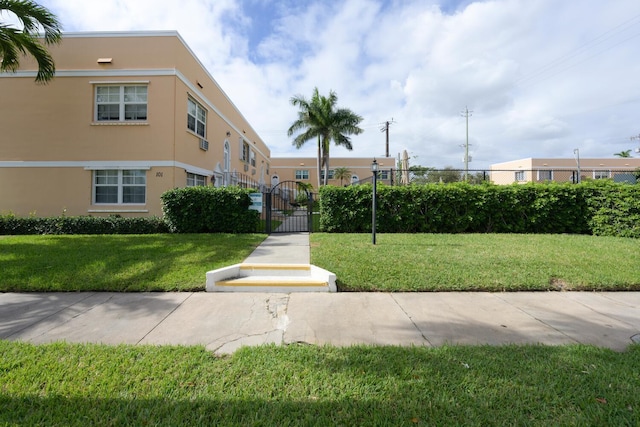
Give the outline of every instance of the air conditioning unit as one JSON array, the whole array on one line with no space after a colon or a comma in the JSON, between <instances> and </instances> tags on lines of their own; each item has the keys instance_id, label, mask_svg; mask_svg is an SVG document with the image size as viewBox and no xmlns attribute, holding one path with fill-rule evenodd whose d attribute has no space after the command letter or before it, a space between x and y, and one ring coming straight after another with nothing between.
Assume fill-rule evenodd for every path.
<instances>
[{"instance_id":1,"label":"air conditioning unit","mask_svg":"<svg viewBox=\"0 0 640 427\"><path fill-rule=\"evenodd\" d=\"M209 142L204 139L201 138L199 144L201 150L207 151L209 148Z\"/></svg>"}]
</instances>

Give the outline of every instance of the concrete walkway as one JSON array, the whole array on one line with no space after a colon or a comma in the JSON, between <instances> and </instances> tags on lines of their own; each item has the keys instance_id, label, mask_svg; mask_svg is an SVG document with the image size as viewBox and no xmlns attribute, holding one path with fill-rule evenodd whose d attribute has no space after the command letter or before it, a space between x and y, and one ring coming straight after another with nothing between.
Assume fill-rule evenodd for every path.
<instances>
[{"instance_id":1,"label":"concrete walkway","mask_svg":"<svg viewBox=\"0 0 640 427\"><path fill-rule=\"evenodd\" d=\"M271 294L249 293L87 293L0 293L0 339L45 343L53 341L144 344L202 345L219 354L230 353L241 346L269 343L284 344L299 342L345 346L356 344L437 346L444 344L489 344L493 345L535 343L553 345L583 343L623 350L635 340L640 341L640 292L610 292L428 293L313 293ZM272 235L250 256L247 262L309 263L309 238L308 234Z\"/></svg>"}]
</instances>

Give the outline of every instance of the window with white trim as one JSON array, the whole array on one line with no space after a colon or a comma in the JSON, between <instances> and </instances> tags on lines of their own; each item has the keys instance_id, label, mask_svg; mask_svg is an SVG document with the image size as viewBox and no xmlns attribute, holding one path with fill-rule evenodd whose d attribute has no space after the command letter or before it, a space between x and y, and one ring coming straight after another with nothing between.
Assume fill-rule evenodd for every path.
<instances>
[{"instance_id":1,"label":"window with white trim","mask_svg":"<svg viewBox=\"0 0 640 427\"><path fill-rule=\"evenodd\" d=\"M245 163L249 163L250 159L250 151L249 144L242 138L240 138L240 159Z\"/></svg>"},{"instance_id":2,"label":"window with white trim","mask_svg":"<svg viewBox=\"0 0 640 427\"><path fill-rule=\"evenodd\" d=\"M553 179L553 170L539 170L537 171L538 177L538 181L552 181Z\"/></svg>"},{"instance_id":3,"label":"window with white trim","mask_svg":"<svg viewBox=\"0 0 640 427\"><path fill-rule=\"evenodd\" d=\"M251 166L255 167L256 165L256 153L254 150L250 150L250 162Z\"/></svg>"},{"instance_id":4,"label":"window with white trim","mask_svg":"<svg viewBox=\"0 0 640 427\"><path fill-rule=\"evenodd\" d=\"M309 178L309 171L307 170L296 170L295 175L295 179L298 180L308 180Z\"/></svg>"},{"instance_id":5,"label":"window with white trim","mask_svg":"<svg viewBox=\"0 0 640 427\"><path fill-rule=\"evenodd\" d=\"M379 172L379 177L377 177L381 180L389 180L389 170L382 170L380 171Z\"/></svg>"},{"instance_id":6,"label":"window with white trim","mask_svg":"<svg viewBox=\"0 0 640 427\"><path fill-rule=\"evenodd\" d=\"M515 174L515 181L519 182L523 182L526 180L525 171L516 171Z\"/></svg>"},{"instance_id":7,"label":"window with white trim","mask_svg":"<svg viewBox=\"0 0 640 427\"><path fill-rule=\"evenodd\" d=\"M596 179L603 179L610 178L610 171L606 170L597 170L593 171L593 178Z\"/></svg>"},{"instance_id":8,"label":"window with white trim","mask_svg":"<svg viewBox=\"0 0 640 427\"><path fill-rule=\"evenodd\" d=\"M187 172L187 180L186 184L188 187L193 186L205 186L207 182L207 177L205 176Z\"/></svg>"},{"instance_id":9,"label":"window with white trim","mask_svg":"<svg viewBox=\"0 0 640 427\"><path fill-rule=\"evenodd\" d=\"M143 121L147 120L147 109L148 89L146 85L97 85L95 88L95 121Z\"/></svg>"},{"instance_id":10,"label":"window with white trim","mask_svg":"<svg viewBox=\"0 0 640 427\"><path fill-rule=\"evenodd\" d=\"M191 98L188 98L188 110L187 125L188 129L192 131L203 138L205 138L206 134L206 121L207 111L201 105Z\"/></svg>"},{"instance_id":11,"label":"window with white trim","mask_svg":"<svg viewBox=\"0 0 640 427\"><path fill-rule=\"evenodd\" d=\"M334 179L334 175L335 171L334 169L329 169L328 178L329 179ZM321 169L321 180L324 180L325 174L325 170L323 169Z\"/></svg>"},{"instance_id":12,"label":"window with white trim","mask_svg":"<svg viewBox=\"0 0 640 427\"><path fill-rule=\"evenodd\" d=\"M121 170L110 169L106 170L95 170L93 182L93 204L145 204L146 200L146 171L142 170Z\"/></svg>"}]
</instances>

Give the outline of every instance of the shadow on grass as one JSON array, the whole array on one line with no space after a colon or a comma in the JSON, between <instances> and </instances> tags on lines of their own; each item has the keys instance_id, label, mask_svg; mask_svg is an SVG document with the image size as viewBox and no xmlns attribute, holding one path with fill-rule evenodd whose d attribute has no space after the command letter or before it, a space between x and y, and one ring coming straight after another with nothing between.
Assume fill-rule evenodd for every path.
<instances>
[{"instance_id":1,"label":"shadow on grass","mask_svg":"<svg viewBox=\"0 0 640 427\"><path fill-rule=\"evenodd\" d=\"M187 291L204 289L206 271L241 261L260 243L264 236L215 234L179 235L160 235L67 236L34 236L3 240L0 244L0 256L3 260L3 268L0 274L0 291Z\"/></svg>"},{"instance_id":2,"label":"shadow on grass","mask_svg":"<svg viewBox=\"0 0 640 427\"><path fill-rule=\"evenodd\" d=\"M182 375L164 383L137 370L138 379L122 378L123 382L108 392L123 397L89 397L87 391L77 390L78 395L61 392L58 384L42 382L42 392L19 396L0 391L0 423L40 425L386 425L637 425L640 406L640 384L634 368L640 363L640 346L622 354L586 346L555 347L532 346L486 347L450 347L434 349L391 347L364 347L338 348L294 345L287 347L267 347L242 350L225 364L226 369L213 375L207 372L218 362L205 362L192 368L200 373L195 379ZM129 387L141 382L146 384L144 393L127 397ZM99 369L90 371L97 381L106 381ZM255 379L264 377L278 379L277 383Z\"/></svg>"}]
</instances>

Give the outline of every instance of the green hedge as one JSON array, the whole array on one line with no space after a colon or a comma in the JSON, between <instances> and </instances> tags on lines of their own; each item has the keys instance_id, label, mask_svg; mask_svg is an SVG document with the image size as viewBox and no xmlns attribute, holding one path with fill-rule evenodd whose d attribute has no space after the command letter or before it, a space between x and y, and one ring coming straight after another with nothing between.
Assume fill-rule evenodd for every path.
<instances>
[{"instance_id":1,"label":"green hedge","mask_svg":"<svg viewBox=\"0 0 640 427\"><path fill-rule=\"evenodd\" d=\"M65 234L148 234L165 233L170 231L162 218L152 217L121 217L117 216L99 217L86 216L68 217L64 216L56 217L20 217L11 214L0 216L0 235L21 235L44 234L58 235Z\"/></svg>"},{"instance_id":2,"label":"green hedge","mask_svg":"<svg viewBox=\"0 0 640 427\"><path fill-rule=\"evenodd\" d=\"M488 184L472 185L466 183L417 185L398 187L380 185L378 189L376 230L380 232L393 233L560 233L606 235L640 237L640 186L614 183L605 179L578 184L517 184L505 186ZM371 232L371 184L361 186L341 187L321 187L321 232Z\"/></svg>"},{"instance_id":3,"label":"green hedge","mask_svg":"<svg viewBox=\"0 0 640 427\"><path fill-rule=\"evenodd\" d=\"M217 188L209 186L198 186L174 189L166 192L161 196L163 204L164 217L171 231L179 233L252 233L258 230L260 213L249 209L251 202L249 194L256 191L254 190L231 187Z\"/></svg>"}]
</instances>

